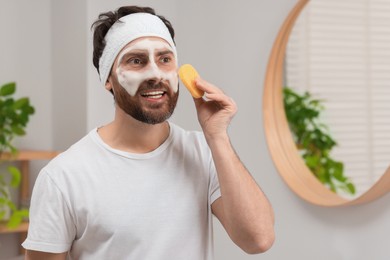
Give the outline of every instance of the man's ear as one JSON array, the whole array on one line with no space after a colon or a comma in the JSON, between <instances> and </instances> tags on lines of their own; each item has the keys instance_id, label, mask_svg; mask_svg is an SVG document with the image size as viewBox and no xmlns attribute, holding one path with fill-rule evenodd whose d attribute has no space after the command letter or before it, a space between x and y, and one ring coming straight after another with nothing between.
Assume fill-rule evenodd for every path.
<instances>
[{"instance_id":1,"label":"man's ear","mask_svg":"<svg viewBox=\"0 0 390 260\"><path fill-rule=\"evenodd\" d=\"M111 77L110 75L106 82L105 86L106 90L111 91L112 91L112 88Z\"/></svg>"}]
</instances>

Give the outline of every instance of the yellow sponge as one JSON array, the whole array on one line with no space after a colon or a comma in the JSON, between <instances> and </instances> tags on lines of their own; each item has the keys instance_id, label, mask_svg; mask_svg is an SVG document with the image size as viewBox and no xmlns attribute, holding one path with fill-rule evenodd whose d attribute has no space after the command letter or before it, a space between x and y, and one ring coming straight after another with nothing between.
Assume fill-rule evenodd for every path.
<instances>
[{"instance_id":1,"label":"yellow sponge","mask_svg":"<svg viewBox=\"0 0 390 260\"><path fill-rule=\"evenodd\" d=\"M181 80L186 87L194 98L200 98L204 95L204 91L201 90L195 86L195 79L200 76L199 75L198 73L192 65L188 64L183 64L179 69L178 73Z\"/></svg>"}]
</instances>

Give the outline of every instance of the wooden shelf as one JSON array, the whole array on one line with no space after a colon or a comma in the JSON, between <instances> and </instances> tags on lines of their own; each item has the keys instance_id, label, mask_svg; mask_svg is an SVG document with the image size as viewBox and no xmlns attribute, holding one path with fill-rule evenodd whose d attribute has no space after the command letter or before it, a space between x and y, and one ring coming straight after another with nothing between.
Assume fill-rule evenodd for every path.
<instances>
[{"instance_id":1,"label":"wooden shelf","mask_svg":"<svg viewBox=\"0 0 390 260\"><path fill-rule=\"evenodd\" d=\"M30 166L30 161L37 160L51 160L61 152L53 151L48 151L26 150L21 150L15 155L8 153L4 153L0 154L0 162L9 161L16 162L19 166L22 175L21 178L19 202L28 201L30 196L29 192L30 182L29 178ZM24 221L16 228L12 229L8 229L5 222L0 223L0 235L7 234L19 234L19 242L22 243L26 238L29 224L28 221ZM20 254L24 254L24 249L20 246Z\"/></svg>"},{"instance_id":2,"label":"wooden shelf","mask_svg":"<svg viewBox=\"0 0 390 260\"><path fill-rule=\"evenodd\" d=\"M0 161L15 161L36 160L48 160L53 158L60 153L56 151L45 151L25 150L20 150L15 156L10 153L4 153L0 155Z\"/></svg>"},{"instance_id":3,"label":"wooden shelf","mask_svg":"<svg viewBox=\"0 0 390 260\"><path fill-rule=\"evenodd\" d=\"M27 222L22 222L17 228L11 229L8 228L5 223L0 223L0 234L20 233L26 232L28 231L28 227L29 223Z\"/></svg>"}]
</instances>

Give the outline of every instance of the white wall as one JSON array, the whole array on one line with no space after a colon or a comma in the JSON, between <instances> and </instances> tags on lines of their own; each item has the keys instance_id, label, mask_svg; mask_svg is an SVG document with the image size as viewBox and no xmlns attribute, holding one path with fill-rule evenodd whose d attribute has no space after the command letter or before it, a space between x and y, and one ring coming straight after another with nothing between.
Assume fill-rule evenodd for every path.
<instances>
[{"instance_id":1,"label":"white wall","mask_svg":"<svg viewBox=\"0 0 390 260\"><path fill-rule=\"evenodd\" d=\"M81 132L110 121L113 114L113 105L111 95L100 86L97 74L91 63L91 34L89 30L90 25L99 13L129 4L149 5L171 20L175 28L180 63L193 63L202 76L217 85L234 98L240 109L232 124L230 130L232 141L241 158L269 198L275 210L276 218L276 242L272 249L265 254L252 256L244 254L229 239L219 223L215 221L215 248L217 260L250 259L268 259L272 260L289 259L323 259L380 260L390 259L390 251L388 247L388 235L390 231L390 208L388 204L390 194L370 204L346 208L322 208L308 204L295 196L284 183L277 173L269 155L264 135L262 117L262 96L264 77L269 53L279 28L285 17L297 0L249 1L164 0L127 1L117 0L86 0L86 23L82 24L80 14L76 12L77 19L88 33L87 44L85 57L80 56L79 62L87 64L86 92L87 106L83 106L73 102L86 116L86 126L74 126ZM9 24L0 31L14 35L10 44L3 47L4 41L0 41L1 62L4 54L8 61L16 64L12 69L0 63L0 75L8 75L4 81L12 79L22 71L23 79L20 91L34 97L43 109L35 118L38 127L48 123L48 129L41 131L31 130L35 137L25 143L32 146L49 147L61 137L52 133L57 126L51 127L50 111L55 104L51 104L50 54L44 51L50 49L50 35L54 33L46 22L50 19L49 1L37 1L31 4L24 0L24 11L19 23L37 24L44 27L39 33L39 37L28 38L22 46L20 40L10 28L14 28L14 24ZM187 129L199 129L191 99L188 93L183 89L173 121ZM27 53L33 60L41 62L45 73L39 68L22 67L14 60L30 43L35 45L34 53ZM45 18L42 22L33 15L34 11L43 13ZM5 0L7 8L14 8L20 4ZM0 247L0 258L10 251ZM0 11L0 26L5 26L2 11ZM83 82L82 75L77 73L78 81ZM31 91L31 86L40 90L39 92ZM64 112L65 117L73 114ZM32 121L30 129L35 129ZM31 27L26 33L31 34ZM54 94L53 100L59 96Z\"/></svg>"},{"instance_id":2,"label":"white wall","mask_svg":"<svg viewBox=\"0 0 390 260\"><path fill-rule=\"evenodd\" d=\"M66 1L52 1L51 5L52 41L51 51L52 55L52 86L53 134L53 148L57 150L64 150L71 144L80 139L86 131L86 105L87 65L91 64L87 58L87 36L89 31L86 27L86 2L77 0L68 0Z\"/></svg>"},{"instance_id":3,"label":"white wall","mask_svg":"<svg viewBox=\"0 0 390 260\"><path fill-rule=\"evenodd\" d=\"M0 0L0 84L12 81L16 81L17 84L16 97L21 97L28 96L32 105L36 108L36 113L31 116L27 129L27 135L22 138L15 139L15 145L21 149L52 149L52 90L51 79L52 75L51 58L51 25L50 0L28 1ZM0 259L5 259L18 253L18 247L14 245L18 243L18 236L13 234L7 235L0 235ZM37 167L43 167L38 164L32 164L32 171L36 173Z\"/></svg>"},{"instance_id":4,"label":"white wall","mask_svg":"<svg viewBox=\"0 0 390 260\"><path fill-rule=\"evenodd\" d=\"M12 81L16 81L17 85L16 97L29 96L31 104L36 108L36 114L31 117L27 130L28 134L27 136L17 140L20 148L27 148L40 147L43 149L50 148L52 143L51 132L52 124L51 79L52 74L51 61L51 43L50 0L45 0L37 1L33 3L29 1L23 1L1 0L0 4L0 30L1 34L0 47L0 84Z\"/></svg>"}]
</instances>

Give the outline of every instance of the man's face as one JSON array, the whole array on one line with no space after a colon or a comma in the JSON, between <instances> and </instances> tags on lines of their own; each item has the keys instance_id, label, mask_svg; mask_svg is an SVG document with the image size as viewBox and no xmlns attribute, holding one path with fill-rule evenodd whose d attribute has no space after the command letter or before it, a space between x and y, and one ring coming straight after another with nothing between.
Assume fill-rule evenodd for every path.
<instances>
[{"instance_id":1,"label":"man's face","mask_svg":"<svg viewBox=\"0 0 390 260\"><path fill-rule=\"evenodd\" d=\"M117 105L129 115L136 119L145 123L156 124L163 122L169 118L172 114L176 105L178 97L178 87L177 64L176 58L169 44L161 38L153 37L144 37L135 40L126 45L118 55L111 70L111 74L106 85L106 89L113 89L115 98Z\"/></svg>"}]
</instances>

